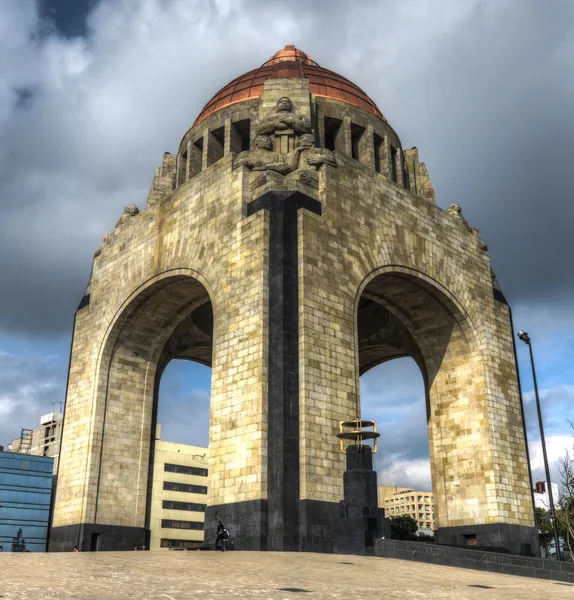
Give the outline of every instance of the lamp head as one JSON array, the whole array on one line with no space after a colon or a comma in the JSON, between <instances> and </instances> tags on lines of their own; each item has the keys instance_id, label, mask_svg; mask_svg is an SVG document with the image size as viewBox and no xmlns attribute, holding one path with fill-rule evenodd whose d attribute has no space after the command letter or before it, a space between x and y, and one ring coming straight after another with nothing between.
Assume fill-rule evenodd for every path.
<instances>
[{"instance_id":1,"label":"lamp head","mask_svg":"<svg viewBox=\"0 0 574 600\"><path fill-rule=\"evenodd\" d=\"M519 330L517 334L520 340L528 344L530 343L530 339L526 331Z\"/></svg>"}]
</instances>

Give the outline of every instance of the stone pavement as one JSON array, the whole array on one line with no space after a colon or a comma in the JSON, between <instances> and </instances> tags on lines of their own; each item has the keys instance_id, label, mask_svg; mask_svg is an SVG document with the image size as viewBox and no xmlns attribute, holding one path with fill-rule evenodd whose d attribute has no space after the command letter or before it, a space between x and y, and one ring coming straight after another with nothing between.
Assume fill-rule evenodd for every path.
<instances>
[{"instance_id":1,"label":"stone pavement","mask_svg":"<svg viewBox=\"0 0 574 600\"><path fill-rule=\"evenodd\" d=\"M148 600L183 600L193 598L253 598L290 600L297 597L323 599L377 598L488 599L518 599L522 600L574 598L574 585L484 572L382 558L324 554L239 552L158 551L154 552L129 552L22 554L0 553L0 600L64 600L118 600L129 598Z\"/></svg>"}]
</instances>

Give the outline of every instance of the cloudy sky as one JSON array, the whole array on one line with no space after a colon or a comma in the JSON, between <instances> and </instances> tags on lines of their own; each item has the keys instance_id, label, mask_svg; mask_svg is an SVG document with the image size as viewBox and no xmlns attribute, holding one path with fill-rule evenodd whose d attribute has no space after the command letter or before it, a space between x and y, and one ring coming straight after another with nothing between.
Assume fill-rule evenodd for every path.
<instances>
[{"instance_id":1,"label":"cloudy sky","mask_svg":"<svg viewBox=\"0 0 574 600\"><path fill-rule=\"evenodd\" d=\"M143 208L154 170L165 151L175 151L179 140L209 98L232 78L257 66L286 44L296 44L322 65L348 77L369 93L400 135L404 147L418 146L431 174L440 207L456 202L488 243L494 268L513 309L516 327L528 330L534 341L550 457L553 463L573 442L567 421L574 418L574 6L571 0L407 0L397 1L290 0L1 0L0 13L0 445L19 435L20 428L36 426L40 417L63 401L73 314L89 277L92 254L128 203ZM361 379L363 416L378 419L383 435L378 464L381 483L430 487L422 379L412 360L406 358L377 368ZM160 415L166 439L206 444L209 406L209 369L188 363L170 363L161 383ZM522 344L519 353L532 461L536 478L544 478L527 348Z\"/></svg>"}]
</instances>

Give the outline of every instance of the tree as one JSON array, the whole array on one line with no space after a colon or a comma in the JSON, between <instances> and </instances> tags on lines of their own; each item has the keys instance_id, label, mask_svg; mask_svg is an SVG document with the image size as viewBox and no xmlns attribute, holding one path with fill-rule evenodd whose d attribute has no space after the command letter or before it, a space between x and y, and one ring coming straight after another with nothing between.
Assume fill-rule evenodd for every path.
<instances>
[{"instance_id":1,"label":"tree","mask_svg":"<svg viewBox=\"0 0 574 600\"><path fill-rule=\"evenodd\" d=\"M19 528L17 534L13 539L11 551L14 552L26 552L26 545L25 540L23 537L23 533L21 528Z\"/></svg>"},{"instance_id":2,"label":"tree","mask_svg":"<svg viewBox=\"0 0 574 600\"><path fill-rule=\"evenodd\" d=\"M559 470L561 478L561 495L558 503L559 509L557 513L557 524L559 532L567 544L571 557L574 556L573 550L574 546L574 461L567 450L565 455L559 459Z\"/></svg>"},{"instance_id":3,"label":"tree","mask_svg":"<svg viewBox=\"0 0 574 600\"><path fill-rule=\"evenodd\" d=\"M546 557L550 556L550 545L553 539L553 529L551 521L546 518L546 514L543 508L536 508L535 511L536 521L539 537L539 542L541 547L544 548Z\"/></svg>"},{"instance_id":4,"label":"tree","mask_svg":"<svg viewBox=\"0 0 574 600\"><path fill-rule=\"evenodd\" d=\"M391 536L393 539L404 540L412 540L417 539L416 534L418 527L417 521L409 515L400 515L395 517L390 517Z\"/></svg>"}]
</instances>

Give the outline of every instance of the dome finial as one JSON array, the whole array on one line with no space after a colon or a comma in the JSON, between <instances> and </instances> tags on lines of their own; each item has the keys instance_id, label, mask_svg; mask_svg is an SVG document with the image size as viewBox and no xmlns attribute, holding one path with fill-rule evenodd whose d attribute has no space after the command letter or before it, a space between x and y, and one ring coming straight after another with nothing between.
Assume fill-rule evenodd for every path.
<instances>
[{"instance_id":1,"label":"dome finial","mask_svg":"<svg viewBox=\"0 0 574 600\"><path fill-rule=\"evenodd\" d=\"M300 50L294 45L286 45L284 48L276 52L264 65L272 65L281 62L292 61L307 65L320 66L310 58L306 53Z\"/></svg>"}]
</instances>

